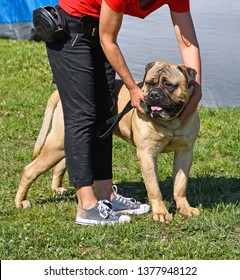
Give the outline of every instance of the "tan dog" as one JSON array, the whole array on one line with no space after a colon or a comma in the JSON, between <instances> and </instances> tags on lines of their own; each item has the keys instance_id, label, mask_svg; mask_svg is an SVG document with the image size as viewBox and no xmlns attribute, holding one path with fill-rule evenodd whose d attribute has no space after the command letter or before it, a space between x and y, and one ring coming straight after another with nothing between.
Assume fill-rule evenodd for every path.
<instances>
[{"instance_id":1,"label":"tan dog","mask_svg":"<svg viewBox=\"0 0 240 280\"><path fill-rule=\"evenodd\" d=\"M114 134L122 138L136 147L137 152L137 156L140 162L143 177L146 187L153 214L153 219L158 221L169 222L172 218L164 204L162 195L159 188L157 170L157 157L159 153L174 152L173 177L174 175L174 197L177 207L184 216L194 216L199 214L198 210L190 206L186 197L187 184L189 171L191 167L193 154L193 147L199 131L200 124L197 111L186 120L180 121L177 117L181 112L191 96L196 73L193 69L180 65L158 62L147 64L143 83L139 83L145 95L145 101L141 104L146 114L141 114L138 110L134 109L125 115L114 129ZM30 203L26 199L27 191L37 177L54 166L52 187L56 192L61 193L65 191L62 187L62 178L65 172L64 146L63 142L64 136L64 129L62 109L57 90L55 91L49 99L46 109L43 124L35 146L33 156L35 160L25 167L15 200L16 207L29 207ZM130 99L128 91L121 81L116 81L116 90L118 101L118 112L122 111L124 107ZM50 133L47 135L48 130L52 121L52 127Z\"/></svg>"}]
</instances>

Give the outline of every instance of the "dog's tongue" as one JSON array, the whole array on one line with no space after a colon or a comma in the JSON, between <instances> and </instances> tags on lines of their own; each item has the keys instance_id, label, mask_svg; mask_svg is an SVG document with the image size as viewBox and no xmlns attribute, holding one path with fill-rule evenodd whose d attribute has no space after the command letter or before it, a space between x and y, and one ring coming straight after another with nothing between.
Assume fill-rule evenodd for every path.
<instances>
[{"instance_id":1,"label":"dog's tongue","mask_svg":"<svg viewBox=\"0 0 240 280\"><path fill-rule=\"evenodd\" d=\"M151 106L151 110L154 111L160 111L164 109L161 107L155 106Z\"/></svg>"}]
</instances>

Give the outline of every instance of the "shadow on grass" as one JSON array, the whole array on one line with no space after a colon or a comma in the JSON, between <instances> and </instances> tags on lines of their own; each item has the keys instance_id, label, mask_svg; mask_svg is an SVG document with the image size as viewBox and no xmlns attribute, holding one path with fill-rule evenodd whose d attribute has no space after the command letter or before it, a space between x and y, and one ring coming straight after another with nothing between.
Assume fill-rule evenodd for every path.
<instances>
[{"instance_id":1,"label":"shadow on grass","mask_svg":"<svg viewBox=\"0 0 240 280\"><path fill-rule=\"evenodd\" d=\"M240 178L231 178L219 177L217 178L209 176L205 176L207 177L189 178L187 194L188 200L192 206L197 206L201 205L206 208L212 208L221 203L228 204L240 204ZM148 202L147 192L145 186L143 182L122 182L117 184L118 188L120 194L127 197L134 197L135 199L144 203ZM175 213L175 205L173 199L173 184L172 179L168 179L159 182L160 187L165 201L170 202L170 211ZM71 188L62 196L55 196L48 198L45 197L38 200L37 204L54 203L61 201L72 201L76 202L75 192L73 188Z\"/></svg>"},{"instance_id":2,"label":"shadow on grass","mask_svg":"<svg viewBox=\"0 0 240 280\"><path fill-rule=\"evenodd\" d=\"M209 176L205 176L207 177L189 178L187 194L188 200L192 206L196 206L201 205L207 208L211 208L215 206L220 203L225 203L238 204L240 201L240 178L231 178L219 177L217 178ZM118 185L120 190L122 194L128 196L128 195L133 196L143 202L147 200L147 193L143 182L136 183L132 182L125 182ZM173 199L173 183L172 179L168 179L158 182L162 193L165 200L174 204Z\"/></svg>"},{"instance_id":3,"label":"shadow on grass","mask_svg":"<svg viewBox=\"0 0 240 280\"><path fill-rule=\"evenodd\" d=\"M47 197L47 195L41 196L39 198L35 203L37 205L41 204L56 203L65 201L66 202L76 202L77 204L77 201L75 193L74 188L71 188L69 189L61 195L54 194L50 197Z\"/></svg>"},{"instance_id":4,"label":"shadow on grass","mask_svg":"<svg viewBox=\"0 0 240 280\"><path fill-rule=\"evenodd\" d=\"M192 206L196 206L201 205L206 208L214 208L217 204L222 203L229 204L227 203L236 204L240 204L240 178L233 178L219 177L217 178L209 176L205 176L207 177L189 178L187 194L188 200ZM125 182L118 184L121 194L134 197L142 202L147 202L147 193L143 182ZM172 204L169 206L174 208L173 195L173 183L172 179L169 179L158 182L165 201L166 200Z\"/></svg>"}]
</instances>

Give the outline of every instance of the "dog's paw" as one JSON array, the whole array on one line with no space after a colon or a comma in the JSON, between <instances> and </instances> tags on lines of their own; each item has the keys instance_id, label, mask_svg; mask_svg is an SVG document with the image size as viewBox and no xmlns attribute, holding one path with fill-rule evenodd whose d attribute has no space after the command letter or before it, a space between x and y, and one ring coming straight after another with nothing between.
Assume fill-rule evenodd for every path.
<instances>
[{"instance_id":1,"label":"dog's paw","mask_svg":"<svg viewBox=\"0 0 240 280\"><path fill-rule=\"evenodd\" d=\"M66 189L62 187L58 187L55 191L54 189L55 193L55 195L58 196L62 196L68 191Z\"/></svg>"},{"instance_id":2,"label":"dog's paw","mask_svg":"<svg viewBox=\"0 0 240 280\"><path fill-rule=\"evenodd\" d=\"M183 207L181 208L180 209L180 213L185 216L189 217L198 216L200 213L198 209L193 207Z\"/></svg>"},{"instance_id":3,"label":"dog's paw","mask_svg":"<svg viewBox=\"0 0 240 280\"><path fill-rule=\"evenodd\" d=\"M30 202L27 200L23 200L19 202L15 202L16 207L19 208L30 208L31 206Z\"/></svg>"},{"instance_id":4,"label":"dog's paw","mask_svg":"<svg viewBox=\"0 0 240 280\"><path fill-rule=\"evenodd\" d=\"M172 216L167 210L162 213L153 213L153 220L155 221L159 221L165 223L170 223L172 220Z\"/></svg>"}]
</instances>

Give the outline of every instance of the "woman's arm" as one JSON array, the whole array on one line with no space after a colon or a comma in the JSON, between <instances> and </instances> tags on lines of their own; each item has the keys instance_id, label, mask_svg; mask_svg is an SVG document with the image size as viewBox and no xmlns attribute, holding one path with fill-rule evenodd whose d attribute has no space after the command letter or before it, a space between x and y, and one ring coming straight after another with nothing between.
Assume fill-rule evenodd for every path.
<instances>
[{"instance_id":1,"label":"woman's arm","mask_svg":"<svg viewBox=\"0 0 240 280\"><path fill-rule=\"evenodd\" d=\"M196 80L194 85L195 89L185 109L179 119L184 119L191 115L197 108L198 104L201 99L202 95L201 84L201 63L200 52L198 43L193 23L190 12L182 13L171 12L171 15L178 43L181 53L183 61L185 65L194 69L197 71Z\"/></svg>"},{"instance_id":2,"label":"woman's arm","mask_svg":"<svg viewBox=\"0 0 240 280\"><path fill-rule=\"evenodd\" d=\"M141 100L144 101L144 96L142 91L137 85L134 80L126 63L122 53L117 43L117 37L122 23L123 15L122 13L118 13L114 11L106 4L104 0L103 0L101 9L100 18L99 30L100 36L100 41L104 52L109 62L118 74L128 89L129 90L132 103L132 106L136 108L143 113L145 112L140 105Z\"/></svg>"}]
</instances>

